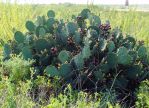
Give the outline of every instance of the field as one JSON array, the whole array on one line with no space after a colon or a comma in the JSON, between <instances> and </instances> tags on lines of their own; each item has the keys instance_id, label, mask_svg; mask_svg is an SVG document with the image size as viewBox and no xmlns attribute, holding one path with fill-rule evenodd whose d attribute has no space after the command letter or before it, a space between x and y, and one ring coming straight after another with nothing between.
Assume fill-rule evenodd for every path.
<instances>
[{"instance_id":1,"label":"field","mask_svg":"<svg viewBox=\"0 0 149 108\"><path fill-rule=\"evenodd\" d=\"M28 31L25 26L27 20L29 20L34 22L38 16L46 16L48 10L54 10L56 15L57 20L63 19L68 22L72 20L72 15L78 15L81 10L87 8L96 15L100 17L102 24L109 20L112 29L117 27L121 29L124 35L128 35L134 37L135 41L139 41L144 40L144 45L148 52L149 46L149 13L146 8L144 9L140 6L139 11L136 10L139 9L134 6L130 6L130 7L126 9L122 6L105 6L97 5L99 6L89 5L81 5L65 4L53 5L55 4L47 5L42 5L16 4L4 3L6 4L0 2L0 55L1 60L0 65L0 107L3 108L56 108L109 108L149 108L149 85L148 76L145 80L141 80L138 85L136 83L136 87L132 94L127 93L128 97L132 102L124 104L121 100L117 100L117 95L113 88L113 83L110 89L108 88L101 92L96 94L91 91L87 92L82 91L79 89L75 91L69 84L65 90L61 84L65 82L57 77L53 79L48 79L47 76L42 75L35 79L34 73L34 69L30 69L31 65L34 61L24 61L20 56L12 55L12 59L9 60L9 62L5 62L2 60L3 56L3 45L11 40L14 40L14 34L16 31L20 31L25 34ZM143 64L139 58L133 65L141 65L141 70L145 69L149 69L148 64ZM30 70L31 71L29 79L24 81L24 77L20 80L21 75L27 75L24 73ZM11 82L9 78L11 76L11 71L13 75ZM23 73L18 74L19 70ZM116 77L113 77L114 83ZM149 70L147 70L147 76L148 75ZM116 72L116 76L120 75ZM149 54L147 53L146 60ZM37 98L35 94L38 94ZM59 81L62 81L60 84Z\"/></svg>"},{"instance_id":2,"label":"field","mask_svg":"<svg viewBox=\"0 0 149 108\"><path fill-rule=\"evenodd\" d=\"M25 31L25 22L28 20L34 20L38 17L36 16L45 15L46 15L47 10L53 9L56 13L56 18L61 19L66 19L64 20L71 19L72 14L73 15L77 15L80 11L81 10L87 7L87 6L83 5L70 5L72 4L59 5L58 7L55 5L36 5L30 6L30 5L6 4L7 5L0 4L1 11L0 16L0 22L1 26L0 30L1 39L7 40L12 38L13 36L13 29L19 30L21 31ZM149 30L148 32L149 27L149 25L148 27L149 22L148 20L149 16L148 12L146 12L140 11L142 12L135 11L135 8L129 8L131 9L127 12L123 11L117 11L112 7L113 8L106 6L88 6L89 9L91 9L95 14L100 15L100 17L103 22L107 20L109 20L113 28L116 27L121 27L121 28L124 32L125 33L132 34L130 35L135 36L135 38L139 40L139 39L148 40Z\"/></svg>"}]
</instances>

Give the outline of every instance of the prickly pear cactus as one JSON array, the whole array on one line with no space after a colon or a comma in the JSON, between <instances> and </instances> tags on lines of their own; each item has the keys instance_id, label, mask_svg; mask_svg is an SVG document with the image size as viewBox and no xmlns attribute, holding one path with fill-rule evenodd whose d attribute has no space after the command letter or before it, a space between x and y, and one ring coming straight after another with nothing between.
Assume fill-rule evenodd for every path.
<instances>
[{"instance_id":1,"label":"prickly pear cactus","mask_svg":"<svg viewBox=\"0 0 149 108\"><path fill-rule=\"evenodd\" d=\"M35 30L35 26L33 22L31 21L27 21L26 24L26 28L31 32L33 32Z\"/></svg>"},{"instance_id":2,"label":"prickly pear cactus","mask_svg":"<svg viewBox=\"0 0 149 108\"><path fill-rule=\"evenodd\" d=\"M124 65L129 65L131 62L131 57L128 53L128 50L124 47L120 47L117 52L118 56L118 63Z\"/></svg>"},{"instance_id":3,"label":"prickly pear cactus","mask_svg":"<svg viewBox=\"0 0 149 108\"><path fill-rule=\"evenodd\" d=\"M56 67L52 66L47 66L49 67L46 67L45 71L48 76L51 77L59 76L59 73Z\"/></svg>"},{"instance_id":4,"label":"prickly pear cactus","mask_svg":"<svg viewBox=\"0 0 149 108\"><path fill-rule=\"evenodd\" d=\"M63 63L67 62L70 58L70 55L68 51L63 50L63 51L60 52L58 56L59 60Z\"/></svg>"},{"instance_id":5,"label":"prickly pear cactus","mask_svg":"<svg viewBox=\"0 0 149 108\"><path fill-rule=\"evenodd\" d=\"M130 89L135 86L141 81L148 78L149 74L149 63L147 59L147 50L145 46L141 43L136 41L134 38L129 35L124 36L122 32L119 28L112 29L109 21L104 22L106 23L101 22L99 16L93 13L88 9L84 9L77 16L73 16L71 21L65 21L62 19L56 19L56 15L54 11L50 9L47 13L47 16L38 16L36 21L27 21L25 26L28 31L29 32L23 33L17 30L14 34L14 39L4 45L3 56L4 54L4 60L11 58L11 54L21 54L25 60L33 59L35 61L32 65L35 71L34 70L35 75L44 75L50 78L59 77L65 81L67 81L63 83L71 83L74 88L79 89L79 85L86 89L90 89L95 86L101 90L101 86L107 87L111 87L116 90L122 87L124 87L125 90Z\"/></svg>"},{"instance_id":6,"label":"prickly pear cactus","mask_svg":"<svg viewBox=\"0 0 149 108\"><path fill-rule=\"evenodd\" d=\"M18 31L14 34L14 37L16 41L16 42L21 43L23 43L25 39L25 37L22 32Z\"/></svg>"},{"instance_id":7,"label":"prickly pear cactus","mask_svg":"<svg viewBox=\"0 0 149 108\"><path fill-rule=\"evenodd\" d=\"M11 53L11 49L9 45L7 44L4 45L3 54L4 58L7 59L9 58Z\"/></svg>"}]
</instances>

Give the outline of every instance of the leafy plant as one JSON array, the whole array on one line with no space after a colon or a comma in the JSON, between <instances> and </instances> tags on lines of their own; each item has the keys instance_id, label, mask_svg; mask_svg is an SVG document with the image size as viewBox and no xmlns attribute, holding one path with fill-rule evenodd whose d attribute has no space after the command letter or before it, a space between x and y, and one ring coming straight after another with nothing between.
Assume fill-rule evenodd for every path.
<instances>
[{"instance_id":1,"label":"leafy plant","mask_svg":"<svg viewBox=\"0 0 149 108\"><path fill-rule=\"evenodd\" d=\"M73 90L72 89L70 85L69 85L65 88L64 93L59 94L57 97L51 97L51 100L49 104L45 107L43 108L50 108L63 107L67 108L65 107L74 108L85 108L83 107L90 108L100 108L98 107L104 108L108 107L109 108L121 108L121 107L117 102L116 104L116 100L114 104L112 102L112 105L109 99L108 99L105 101L100 98L104 98L105 95L108 95L106 94L102 96L99 95L101 94L95 93L94 93L91 95L87 93L80 91L82 92L77 92ZM110 96L109 93L108 96Z\"/></svg>"},{"instance_id":2,"label":"leafy plant","mask_svg":"<svg viewBox=\"0 0 149 108\"><path fill-rule=\"evenodd\" d=\"M138 90L137 91L137 96L136 107L138 108L142 107L147 108L149 105L149 97L148 99L149 95L149 91L148 93L149 89L149 81L147 80L142 82L141 83Z\"/></svg>"},{"instance_id":3,"label":"leafy plant","mask_svg":"<svg viewBox=\"0 0 149 108\"><path fill-rule=\"evenodd\" d=\"M2 62L1 72L2 72L1 74L6 77L8 77L10 81L16 83L20 81L24 81L28 79L30 79L31 75L31 73L30 69L33 62L34 61L27 61L22 58L19 56L17 56L13 55L9 60Z\"/></svg>"}]
</instances>

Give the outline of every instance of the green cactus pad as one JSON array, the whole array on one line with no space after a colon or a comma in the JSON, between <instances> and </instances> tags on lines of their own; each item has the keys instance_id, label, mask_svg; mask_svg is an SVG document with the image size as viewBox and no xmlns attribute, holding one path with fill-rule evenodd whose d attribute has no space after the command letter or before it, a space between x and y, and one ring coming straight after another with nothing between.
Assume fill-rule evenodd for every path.
<instances>
[{"instance_id":1,"label":"green cactus pad","mask_svg":"<svg viewBox=\"0 0 149 108\"><path fill-rule=\"evenodd\" d=\"M62 43L62 45L66 45L67 43L67 34L65 30L63 30L57 33L57 38L56 39L59 44L60 42L60 46Z\"/></svg>"},{"instance_id":2,"label":"green cactus pad","mask_svg":"<svg viewBox=\"0 0 149 108\"><path fill-rule=\"evenodd\" d=\"M55 16L55 12L53 10L49 10L47 13L47 15L50 19L51 17L54 18Z\"/></svg>"},{"instance_id":3,"label":"green cactus pad","mask_svg":"<svg viewBox=\"0 0 149 108\"><path fill-rule=\"evenodd\" d=\"M132 48L136 43L136 40L132 37L129 36L125 38L123 42L127 44L128 46L129 44L128 48Z\"/></svg>"},{"instance_id":4,"label":"green cactus pad","mask_svg":"<svg viewBox=\"0 0 149 108\"><path fill-rule=\"evenodd\" d=\"M11 53L11 49L9 45L7 44L5 44L4 47L3 51L4 50L3 52L4 58L9 57Z\"/></svg>"},{"instance_id":5,"label":"green cactus pad","mask_svg":"<svg viewBox=\"0 0 149 108\"><path fill-rule=\"evenodd\" d=\"M128 53L131 57L133 62L135 62L137 59L137 51L129 51Z\"/></svg>"},{"instance_id":6,"label":"green cactus pad","mask_svg":"<svg viewBox=\"0 0 149 108\"><path fill-rule=\"evenodd\" d=\"M90 10L88 9L83 9L81 12L81 17L82 15L83 19L87 19L89 16Z\"/></svg>"},{"instance_id":7,"label":"green cactus pad","mask_svg":"<svg viewBox=\"0 0 149 108\"><path fill-rule=\"evenodd\" d=\"M71 70L71 65L69 64L62 64L59 70L59 72L60 76L65 78L70 76Z\"/></svg>"},{"instance_id":8,"label":"green cactus pad","mask_svg":"<svg viewBox=\"0 0 149 108\"><path fill-rule=\"evenodd\" d=\"M138 50L138 55L141 59L142 58L146 57L147 53L147 50L144 46L140 46Z\"/></svg>"},{"instance_id":9,"label":"green cactus pad","mask_svg":"<svg viewBox=\"0 0 149 108\"><path fill-rule=\"evenodd\" d=\"M122 55L118 55L118 63L124 65L129 65L130 64L132 59L130 55L124 55L126 56Z\"/></svg>"},{"instance_id":10,"label":"green cactus pad","mask_svg":"<svg viewBox=\"0 0 149 108\"><path fill-rule=\"evenodd\" d=\"M82 51L82 55L84 59L88 59L91 55L91 53L90 46L84 46L83 50Z\"/></svg>"},{"instance_id":11,"label":"green cactus pad","mask_svg":"<svg viewBox=\"0 0 149 108\"><path fill-rule=\"evenodd\" d=\"M36 25L37 26L43 26L44 24L45 18L40 16L37 16Z\"/></svg>"},{"instance_id":12,"label":"green cactus pad","mask_svg":"<svg viewBox=\"0 0 149 108\"><path fill-rule=\"evenodd\" d=\"M59 72L55 66L47 66L45 70L47 76L52 77L59 76Z\"/></svg>"},{"instance_id":13,"label":"green cactus pad","mask_svg":"<svg viewBox=\"0 0 149 108\"><path fill-rule=\"evenodd\" d=\"M116 68L117 64L117 61L118 59L116 54L111 52L111 54L110 52L107 56L107 62L109 67L112 68Z\"/></svg>"},{"instance_id":14,"label":"green cactus pad","mask_svg":"<svg viewBox=\"0 0 149 108\"><path fill-rule=\"evenodd\" d=\"M59 53L58 57L61 62L64 63L69 60L70 56L69 52L65 50L63 50Z\"/></svg>"},{"instance_id":15,"label":"green cactus pad","mask_svg":"<svg viewBox=\"0 0 149 108\"><path fill-rule=\"evenodd\" d=\"M39 30L39 36L44 37L46 35L46 31L45 28L41 27Z\"/></svg>"},{"instance_id":16,"label":"green cactus pad","mask_svg":"<svg viewBox=\"0 0 149 108\"><path fill-rule=\"evenodd\" d=\"M15 32L14 36L15 40L19 43L23 43L25 39L25 37L22 32L18 31L16 32Z\"/></svg>"},{"instance_id":17,"label":"green cactus pad","mask_svg":"<svg viewBox=\"0 0 149 108\"><path fill-rule=\"evenodd\" d=\"M95 30L99 35L100 32L98 27L96 26L90 26L86 29L89 30Z\"/></svg>"},{"instance_id":18,"label":"green cactus pad","mask_svg":"<svg viewBox=\"0 0 149 108\"><path fill-rule=\"evenodd\" d=\"M45 36L46 32L46 28L43 26L38 26L35 31L37 37L39 37L39 36L43 37L44 34Z\"/></svg>"},{"instance_id":19,"label":"green cactus pad","mask_svg":"<svg viewBox=\"0 0 149 108\"><path fill-rule=\"evenodd\" d=\"M27 46L25 46L22 50L22 54L25 60L26 59L27 60L28 59L32 59L32 53L29 47Z\"/></svg>"},{"instance_id":20,"label":"green cactus pad","mask_svg":"<svg viewBox=\"0 0 149 108\"><path fill-rule=\"evenodd\" d=\"M69 34L75 34L75 33L77 30L77 25L75 23L71 22L67 23L67 30Z\"/></svg>"},{"instance_id":21,"label":"green cactus pad","mask_svg":"<svg viewBox=\"0 0 149 108\"><path fill-rule=\"evenodd\" d=\"M35 43L34 47L35 45L35 49L37 49L39 51L43 51L45 49L50 49L50 43L49 45L48 41L45 40L47 39L38 39Z\"/></svg>"},{"instance_id":22,"label":"green cactus pad","mask_svg":"<svg viewBox=\"0 0 149 108\"><path fill-rule=\"evenodd\" d=\"M89 17L90 25L95 26L99 26L101 24L101 20L100 20L99 16L92 14L90 14Z\"/></svg>"},{"instance_id":23,"label":"green cactus pad","mask_svg":"<svg viewBox=\"0 0 149 108\"><path fill-rule=\"evenodd\" d=\"M46 23L47 27L49 28L53 27L54 23L55 23L55 19L53 18L49 18Z\"/></svg>"},{"instance_id":24,"label":"green cactus pad","mask_svg":"<svg viewBox=\"0 0 149 108\"><path fill-rule=\"evenodd\" d=\"M130 64L132 59L130 55L129 56L127 48L123 47L120 47L117 52L118 58L118 63L124 65L129 65Z\"/></svg>"},{"instance_id":25,"label":"green cactus pad","mask_svg":"<svg viewBox=\"0 0 149 108\"><path fill-rule=\"evenodd\" d=\"M107 45L108 51L111 52L115 49L115 45L113 41L110 41Z\"/></svg>"},{"instance_id":26,"label":"green cactus pad","mask_svg":"<svg viewBox=\"0 0 149 108\"><path fill-rule=\"evenodd\" d=\"M35 30L35 26L33 22L31 21L27 21L25 26L26 26L27 29L31 32L33 32Z\"/></svg>"},{"instance_id":27,"label":"green cactus pad","mask_svg":"<svg viewBox=\"0 0 149 108\"><path fill-rule=\"evenodd\" d=\"M76 43L79 44L80 44L81 40L81 37L79 32L75 32L75 35L73 37Z\"/></svg>"},{"instance_id":28,"label":"green cactus pad","mask_svg":"<svg viewBox=\"0 0 149 108\"><path fill-rule=\"evenodd\" d=\"M96 39L99 37L99 36L96 30L92 29L94 30L90 30L89 32L91 36L91 38Z\"/></svg>"},{"instance_id":29,"label":"green cactus pad","mask_svg":"<svg viewBox=\"0 0 149 108\"><path fill-rule=\"evenodd\" d=\"M33 42L34 36L32 35L26 35L25 43L29 44Z\"/></svg>"},{"instance_id":30,"label":"green cactus pad","mask_svg":"<svg viewBox=\"0 0 149 108\"><path fill-rule=\"evenodd\" d=\"M80 52L78 55L77 55L73 58L76 65L78 69L82 69L84 65L84 59L82 55L81 54Z\"/></svg>"}]
</instances>

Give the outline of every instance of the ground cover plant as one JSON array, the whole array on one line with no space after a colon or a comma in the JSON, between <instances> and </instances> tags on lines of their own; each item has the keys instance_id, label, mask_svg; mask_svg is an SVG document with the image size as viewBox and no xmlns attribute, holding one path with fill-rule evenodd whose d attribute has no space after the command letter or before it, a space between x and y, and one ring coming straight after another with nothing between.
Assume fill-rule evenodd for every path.
<instances>
[{"instance_id":1,"label":"ground cover plant","mask_svg":"<svg viewBox=\"0 0 149 108\"><path fill-rule=\"evenodd\" d=\"M149 68L148 66L149 62L147 58L147 49L144 45L144 41L136 41L136 39L128 34L123 34L120 28L111 28L111 25L109 21L103 23L100 18L88 9L83 9L77 16L73 15L71 20L66 21L61 19L60 20L55 18L56 13L52 10L48 10L47 17L43 16L38 16L35 22L31 21L27 21L25 25L28 31L25 33L19 31L15 31L13 39L5 44L4 47L3 59L4 63L3 68L7 68L11 64L5 66L5 62L8 62L12 57L12 55L19 55L21 54L24 60L34 60L31 66L33 69L33 80L37 80L38 76L43 76L47 79L54 80L58 80L58 81L62 91L67 87L67 84L70 84L73 90L84 91L89 93L98 92L105 92L108 90L111 94L113 91L117 94L116 99L120 104L124 104L128 107L135 105L136 97L135 91L139 86L140 82L144 80L149 78ZM8 77L8 78L12 76L11 73L3 73L1 74ZM15 81L10 80L11 83L16 83L19 81L13 82ZM18 80L25 80L22 77ZM13 68L11 66L9 68Z\"/></svg>"}]
</instances>

